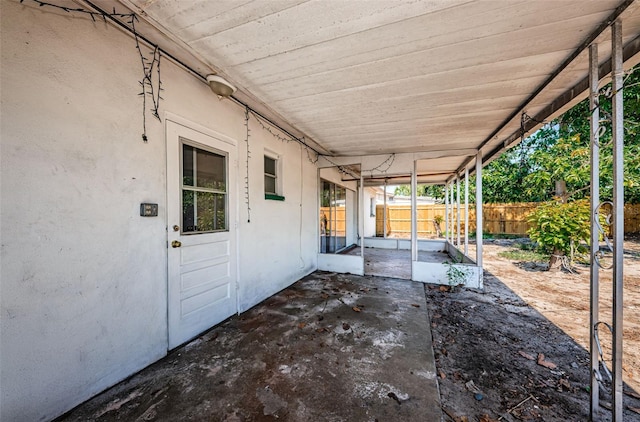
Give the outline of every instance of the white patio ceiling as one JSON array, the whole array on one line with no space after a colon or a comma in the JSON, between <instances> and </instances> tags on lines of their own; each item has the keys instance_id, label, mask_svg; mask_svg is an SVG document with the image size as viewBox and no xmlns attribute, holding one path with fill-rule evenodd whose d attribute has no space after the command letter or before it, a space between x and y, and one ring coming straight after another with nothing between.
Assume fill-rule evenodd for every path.
<instances>
[{"instance_id":1,"label":"white patio ceiling","mask_svg":"<svg viewBox=\"0 0 640 422\"><path fill-rule=\"evenodd\" d=\"M640 30L640 9L637 2L614 0L489 1L449 0L417 1L373 0L246 0L224 1L194 0L119 0L124 5L141 14L151 25L138 25L142 32L147 31L161 46L204 75L213 69L240 88L235 97L299 136L312 140L321 152L336 156L351 156L440 151L450 157L437 165L443 180L470 160L469 149L481 149L489 158L509 143L519 140L522 112L541 121L575 103L586 86L570 90L587 76L587 43L598 41L603 69L610 54L610 31L605 28L609 17L621 16L628 66L636 64ZM533 130L538 125L531 119L525 129ZM108 0L96 2L109 11Z\"/></svg>"}]
</instances>

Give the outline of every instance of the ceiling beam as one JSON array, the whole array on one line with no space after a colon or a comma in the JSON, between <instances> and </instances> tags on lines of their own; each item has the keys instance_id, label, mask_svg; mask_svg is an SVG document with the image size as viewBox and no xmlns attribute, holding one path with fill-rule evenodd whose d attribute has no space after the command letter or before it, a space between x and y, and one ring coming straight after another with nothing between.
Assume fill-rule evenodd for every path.
<instances>
[{"instance_id":1,"label":"ceiling beam","mask_svg":"<svg viewBox=\"0 0 640 422\"><path fill-rule=\"evenodd\" d=\"M443 158L452 157L462 157L475 156L479 150L473 148L464 148L466 149L446 150L436 150L401 153L395 153L395 160L407 160L411 161ZM324 156L319 157L324 163L318 163L318 168L325 168L355 164L361 164L366 160L372 161L378 158L381 162L389 158L390 154L376 154L372 155L337 156L330 157L330 161Z\"/></svg>"}]
</instances>

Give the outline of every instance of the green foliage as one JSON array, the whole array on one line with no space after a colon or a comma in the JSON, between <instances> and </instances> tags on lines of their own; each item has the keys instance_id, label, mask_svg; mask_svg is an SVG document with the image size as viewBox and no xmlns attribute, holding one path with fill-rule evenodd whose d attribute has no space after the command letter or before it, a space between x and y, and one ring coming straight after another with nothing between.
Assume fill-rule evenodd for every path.
<instances>
[{"instance_id":1,"label":"green foliage","mask_svg":"<svg viewBox=\"0 0 640 422\"><path fill-rule=\"evenodd\" d=\"M443 263L447 266L446 276L447 275L449 285L453 288L460 285L464 285L470 273L469 269L465 268L462 266L456 266L454 262L447 262Z\"/></svg>"},{"instance_id":2,"label":"green foliage","mask_svg":"<svg viewBox=\"0 0 640 422\"><path fill-rule=\"evenodd\" d=\"M541 249L548 253L562 252L566 255L571 255L572 248L577 248L583 242L588 242L590 238L590 205L587 199L564 203L557 201L551 201L540 204L529 216L528 220L532 225L528 232L531 240L538 243Z\"/></svg>"},{"instance_id":3,"label":"green foliage","mask_svg":"<svg viewBox=\"0 0 640 422\"><path fill-rule=\"evenodd\" d=\"M590 121L589 104L588 99L579 103L571 109L501 155L483 169L483 203L541 202L548 201L555 193L555 181L565 180L570 199L581 199L589 196L590 180ZM626 203L640 203L640 67L625 79L624 98L624 194ZM612 146L610 85L604 87L600 97L600 110L601 126L606 128L600 139L600 196L604 199L612 198L612 173L613 163ZM444 187L419 185L418 196L431 196L440 200L444 198ZM396 188L396 194L410 195L411 191L409 185ZM470 189L470 202L475 203L474 189ZM471 186L475 185L475 175L470 178Z\"/></svg>"},{"instance_id":4,"label":"green foliage","mask_svg":"<svg viewBox=\"0 0 640 422\"><path fill-rule=\"evenodd\" d=\"M589 147L590 117L588 100L584 100L557 119L549 123L489 164L483 171L483 199L485 203L536 202L546 201L554 195L555 181L566 180L567 190L572 199L582 199L589 195L590 179L590 151ZM625 203L640 203L640 69L636 69L625 81L624 95L624 159L625 173L624 177ZM606 129L600 140L600 189L602 198L612 198L612 170L613 164L611 138L611 101L605 87L600 99L600 109L601 123Z\"/></svg>"},{"instance_id":5,"label":"green foliage","mask_svg":"<svg viewBox=\"0 0 640 422\"><path fill-rule=\"evenodd\" d=\"M498 256L514 261L539 262L547 262L549 259L548 255L536 251L519 249L511 249L499 252Z\"/></svg>"},{"instance_id":6,"label":"green foliage","mask_svg":"<svg viewBox=\"0 0 640 422\"><path fill-rule=\"evenodd\" d=\"M434 198L438 201L444 199L444 186L440 185L418 185L417 190L417 196L430 197ZM395 195L410 196L411 194L411 189L410 185L400 185L395 188L394 193Z\"/></svg>"}]
</instances>

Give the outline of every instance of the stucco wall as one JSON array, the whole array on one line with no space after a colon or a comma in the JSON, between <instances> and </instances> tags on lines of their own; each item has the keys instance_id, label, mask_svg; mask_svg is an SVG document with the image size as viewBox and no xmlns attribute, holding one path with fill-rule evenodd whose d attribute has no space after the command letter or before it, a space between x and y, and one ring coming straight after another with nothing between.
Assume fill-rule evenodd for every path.
<instances>
[{"instance_id":1,"label":"stucco wall","mask_svg":"<svg viewBox=\"0 0 640 422\"><path fill-rule=\"evenodd\" d=\"M139 81L142 75L133 39L110 25L16 2L2 1L2 43L0 163L0 234L2 243L0 259L0 420L48 420L167 354L166 168L164 124L147 115L148 143L142 143L142 109ZM317 170L295 142L282 143L263 131L255 120L251 120L250 200L252 222L248 223L244 186L246 152L244 110L229 101L219 101L203 82L164 59L162 65L163 98L160 112L170 112L238 140L238 222L240 310L246 309L316 268ZM283 202L264 200L262 154L264 147L283 155ZM139 217L139 203L159 203L159 217Z\"/></svg>"},{"instance_id":2,"label":"stucco wall","mask_svg":"<svg viewBox=\"0 0 640 422\"><path fill-rule=\"evenodd\" d=\"M249 207L246 203L245 188L243 184L246 173L246 143L241 141L239 151L240 171L239 216L240 274L244 282L240 284L239 299L241 312L246 310L265 298L281 290L316 268L318 247L317 228L318 192L317 169L309 160L305 151L295 142L284 143L265 133L254 119L250 119L250 139L251 163L249 167L250 195ZM266 147L269 153L277 152L283 168L282 193L285 201L266 200L264 196L264 175L262 162Z\"/></svg>"},{"instance_id":3,"label":"stucco wall","mask_svg":"<svg viewBox=\"0 0 640 422\"><path fill-rule=\"evenodd\" d=\"M364 198L363 202L364 210L364 237L376 237L376 216L371 216L371 201L373 198L374 204L374 211L375 209L375 204L376 192L371 188L365 188L364 193Z\"/></svg>"}]
</instances>

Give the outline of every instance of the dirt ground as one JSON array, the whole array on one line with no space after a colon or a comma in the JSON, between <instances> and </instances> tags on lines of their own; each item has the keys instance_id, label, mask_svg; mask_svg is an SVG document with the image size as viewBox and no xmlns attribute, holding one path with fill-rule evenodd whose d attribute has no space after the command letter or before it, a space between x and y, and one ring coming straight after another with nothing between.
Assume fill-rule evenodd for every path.
<instances>
[{"instance_id":1,"label":"dirt ground","mask_svg":"<svg viewBox=\"0 0 640 422\"><path fill-rule=\"evenodd\" d=\"M430 285L426 290L431 319L436 361L444 410L449 420L488 422L494 420L586 421L589 417L589 357L588 353L589 325L589 268L578 266L576 273L543 271L544 266L528 262L518 262L499 256L499 252L513 249L508 240L484 244L485 293L468 290L452 293ZM640 390L640 241L626 241L625 245L624 292L624 336L623 377L625 384L625 421L640 421L640 396L634 397ZM602 320L611 323L611 275L601 270L601 301ZM610 359L610 339L604 338L605 359ZM610 412L602 408L600 420L610 420ZM608 402L608 397L601 396L601 401Z\"/></svg>"}]
</instances>

